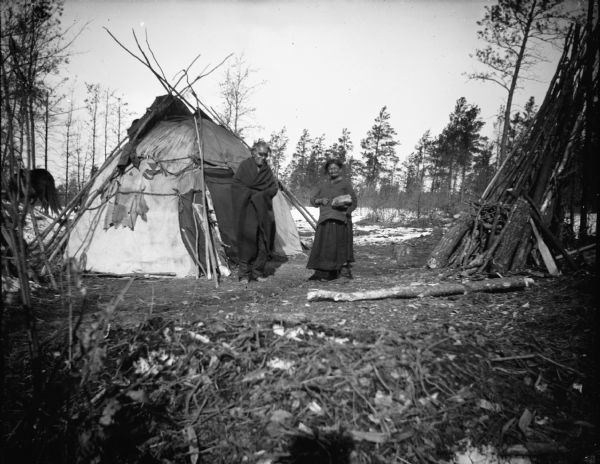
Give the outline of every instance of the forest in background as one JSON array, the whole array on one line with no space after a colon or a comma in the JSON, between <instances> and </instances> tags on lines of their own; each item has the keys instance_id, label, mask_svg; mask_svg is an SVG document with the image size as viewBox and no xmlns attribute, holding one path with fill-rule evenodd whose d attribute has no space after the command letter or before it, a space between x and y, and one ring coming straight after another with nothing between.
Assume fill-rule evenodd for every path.
<instances>
[{"instance_id":1,"label":"forest in background","mask_svg":"<svg viewBox=\"0 0 600 464\"><path fill-rule=\"evenodd\" d=\"M409 210L426 219L434 212L442 210L452 214L468 209L471 202L476 201L536 115L538 104L531 96L521 111L513 111L516 91L532 66L541 60L538 44L550 41L561 47L570 21L582 21L584 12L568 10L569 1L549 0L514 1L501 0L486 8L485 16L478 22L481 47L472 53L482 70L467 77L502 86L506 91L506 102L498 111L492 139L481 134L485 125L478 104L458 95L454 108L449 108L447 124L438 135L426 130L406 159L400 159L397 148L414 142L398 140L388 107L383 106L360 141L360 146L354 146L350 132L344 128L334 144L326 145L326 134L310 134L306 128L295 144L289 138L285 127L272 133L267 140L272 148L271 164L276 175L306 205L315 179L321 178L323 161L333 156L346 162L346 173L356 185L361 205L373 208L376 221L378 209L389 208ZM17 166L44 167L54 174L63 205L75 196L112 151L121 143L132 120L141 116L130 113L126 96L99 83L86 82L83 101L76 98L76 76L65 78L63 71L79 34L86 24L64 28L61 23L62 0L38 0L33 2L8 1L2 8L2 160L3 172L14 172ZM219 111L220 120L242 139L255 123L253 96L259 71L252 68L241 54L224 63L220 91L221 106ZM579 211L591 212L591 204L584 191L582 169L576 169L563 182L562 190L569 193L561 197L566 217L559 234L576 237Z\"/></svg>"}]
</instances>

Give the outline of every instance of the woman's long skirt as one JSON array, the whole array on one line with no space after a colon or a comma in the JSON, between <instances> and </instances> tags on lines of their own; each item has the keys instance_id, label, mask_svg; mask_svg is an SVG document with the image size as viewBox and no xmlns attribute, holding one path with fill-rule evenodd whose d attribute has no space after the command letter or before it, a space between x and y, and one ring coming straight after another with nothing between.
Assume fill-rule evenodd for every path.
<instances>
[{"instance_id":1,"label":"woman's long skirt","mask_svg":"<svg viewBox=\"0 0 600 464\"><path fill-rule=\"evenodd\" d=\"M308 261L307 268L316 270L331 271L339 270L347 263L354 262L353 247L352 226L351 222L345 223L334 220L326 220L318 225L315 234L315 238Z\"/></svg>"}]
</instances>

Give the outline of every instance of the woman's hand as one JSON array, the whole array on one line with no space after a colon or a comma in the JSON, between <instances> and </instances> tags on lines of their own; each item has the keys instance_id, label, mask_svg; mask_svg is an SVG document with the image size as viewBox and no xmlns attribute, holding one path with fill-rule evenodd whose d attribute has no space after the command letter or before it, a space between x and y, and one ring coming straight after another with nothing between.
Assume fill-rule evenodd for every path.
<instances>
[{"instance_id":1,"label":"woman's hand","mask_svg":"<svg viewBox=\"0 0 600 464\"><path fill-rule=\"evenodd\" d=\"M327 206L329 203L329 199L327 198L320 198L322 199L318 199L315 203L317 203L323 206Z\"/></svg>"}]
</instances>

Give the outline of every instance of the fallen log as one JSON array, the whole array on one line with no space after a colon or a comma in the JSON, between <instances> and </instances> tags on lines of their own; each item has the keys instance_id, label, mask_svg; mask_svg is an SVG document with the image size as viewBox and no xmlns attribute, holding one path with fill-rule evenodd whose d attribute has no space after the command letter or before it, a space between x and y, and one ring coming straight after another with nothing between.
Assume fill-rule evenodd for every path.
<instances>
[{"instance_id":1,"label":"fallen log","mask_svg":"<svg viewBox=\"0 0 600 464\"><path fill-rule=\"evenodd\" d=\"M490 293L520 290L528 286L533 283L533 279L524 277L514 277L457 283L451 283L409 286L403 285L386 288L365 291L347 292L339 292L327 290L312 289L307 292L307 301L331 300L336 301L353 301L392 298L401 298L405 299L416 298L420 298L428 296L446 296L471 293L476 292L486 292Z\"/></svg>"},{"instance_id":2,"label":"fallen log","mask_svg":"<svg viewBox=\"0 0 600 464\"><path fill-rule=\"evenodd\" d=\"M140 273L136 272L130 273L111 273L101 272L87 271L83 273L83 277L97 277L101 278L105 277L112 278L132 278L130 277L139 278L155 278L172 277L176 277L176 274L172 272L156 272L152 273L150 272Z\"/></svg>"}]
</instances>

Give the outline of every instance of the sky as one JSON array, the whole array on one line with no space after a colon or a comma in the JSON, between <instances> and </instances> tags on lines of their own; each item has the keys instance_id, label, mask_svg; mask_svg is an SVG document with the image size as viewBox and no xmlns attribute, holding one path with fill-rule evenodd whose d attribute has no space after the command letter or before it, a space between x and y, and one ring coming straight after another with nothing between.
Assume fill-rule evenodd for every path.
<instances>
[{"instance_id":1,"label":"sky","mask_svg":"<svg viewBox=\"0 0 600 464\"><path fill-rule=\"evenodd\" d=\"M345 127L350 131L355 154L382 107L387 106L399 146L397 151L402 160L412 152L420 137L429 129L434 136L441 132L458 98L465 97L468 103L478 105L486 125L482 134L492 136L492 125L499 108L506 98L506 92L496 84L468 80L465 74L482 68L469 55L484 44L476 39L477 21L483 17L484 6L496 3L485 0L401 0L311 1L307 0L207 1L160 0L108 1L66 0L63 21L63 26L85 27L75 42L67 73L79 83L94 82L123 95L133 113L141 116L156 96L165 93L156 78L143 66L119 47L103 28L107 28L132 51L136 49L132 31L144 42L146 36L159 63L170 80L199 56L191 71L191 75L216 65L230 54L243 55L252 72L250 82L258 84L250 102L256 109L252 123L259 127L248 133L246 140L249 144L285 127L289 137L288 154L292 152L304 128L313 137L324 135L327 146L336 141ZM541 103L561 52L550 48L547 52L549 61L536 68L537 82L530 82L516 96L517 111L532 94ZM204 105L218 109L221 103L218 90L226 65L193 86Z\"/></svg>"}]
</instances>

